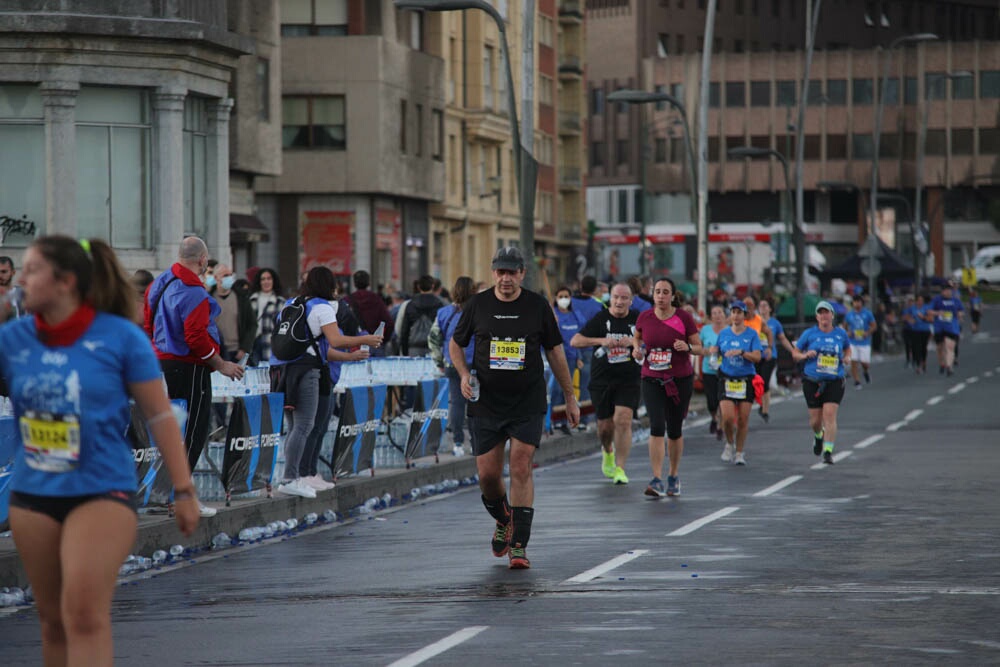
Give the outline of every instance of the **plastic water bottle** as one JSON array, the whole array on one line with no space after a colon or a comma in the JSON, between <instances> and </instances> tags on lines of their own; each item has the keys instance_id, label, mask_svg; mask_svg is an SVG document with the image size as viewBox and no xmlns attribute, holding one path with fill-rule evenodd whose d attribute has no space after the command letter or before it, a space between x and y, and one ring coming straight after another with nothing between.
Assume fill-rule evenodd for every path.
<instances>
[{"instance_id":1,"label":"plastic water bottle","mask_svg":"<svg viewBox=\"0 0 1000 667\"><path fill-rule=\"evenodd\" d=\"M172 546L171 546L169 550L169 554L171 558L178 558L182 555L184 551L184 546L177 544Z\"/></svg>"},{"instance_id":2,"label":"plastic water bottle","mask_svg":"<svg viewBox=\"0 0 1000 667\"><path fill-rule=\"evenodd\" d=\"M313 512L307 514L304 518L305 524L310 526L315 524L318 520L318 515Z\"/></svg>"},{"instance_id":3,"label":"plastic water bottle","mask_svg":"<svg viewBox=\"0 0 1000 667\"><path fill-rule=\"evenodd\" d=\"M4 587L0 592L0 607L13 606L19 604L23 604L26 600L26 596L24 591L18 587Z\"/></svg>"},{"instance_id":4,"label":"plastic water bottle","mask_svg":"<svg viewBox=\"0 0 1000 667\"><path fill-rule=\"evenodd\" d=\"M410 490L408 495L410 500L415 500L419 498L421 494L421 490L419 488L415 487Z\"/></svg>"},{"instance_id":5,"label":"plastic water bottle","mask_svg":"<svg viewBox=\"0 0 1000 667\"><path fill-rule=\"evenodd\" d=\"M593 356L598 359L603 357L608 353L605 347L602 346L597 348L594 352Z\"/></svg>"},{"instance_id":6,"label":"plastic water bottle","mask_svg":"<svg viewBox=\"0 0 1000 667\"><path fill-rule=\"evenodd\" d=\"M337 513L331 509L326 509L323 514L323 519L328 522L334 522L338 520Z\"/></svg>"},{"instance_id":7,"label":"plastic water bottle","mask_svg":"<svg viewBox=\"0 0 1000 667\"><path fill-rule=\"evenodd\" d=\"M381 502L380 504L382 508L388 508L395 504L394 500L390 493L386 493L380 498Z\"/></svg>"},{"instance_id":8,"label":"plastic water bottle","mask_svg":"<svg viewBox=\"0 0 1000 667\"><path fill-rule=\"evenodd\" d=\"M293 517L294 518L290 518L285 522L289 531L293 530L297 527L299 523L297 519Z\"/></svg>"},{"instance_id":9,"label":"plastic water bottle","mask_svg":"<svg viewBox=\"0 0 1000 667\"><path fill-rule=\"evenodd\" d=\"M232 541L229 535L225 532L221 532L214 536L211 543L212 549L219 549L228 547L232 545Z\"/></svg>"},{"instance_id":10,"label":"plastic water bottle","mask_svg":"<svg viewBox=\"0 0 1000 667\"><path fill-rule=\"evenodd\" d=\"M155 550L152 555L152 559L153 565L160 565L164 563L167 559L168 555L166 551L162 550Z\"/></svg>"},{"instance_id":11,"label":"plastic water bottle","mask_svg":"<svg viewBox=\"0 0 1000 667\"><path fill-rule=\"evenodd\" d=\"M252 528L244 528L239 532L238 537L239 541L244 542L252 542L255 538L255 530Z\"/></svg>"},{"instance_id":12,"label":"plastic water bottle","mask_svg":"<svg viewBox=\"0 0 1000 667\"><path fill-rule=\"evenodd\" d=\"M470 372L469 384L472 394L469 402L478 402L481 389L476 370L472 369Z\"/></svg>"}]
</instances>

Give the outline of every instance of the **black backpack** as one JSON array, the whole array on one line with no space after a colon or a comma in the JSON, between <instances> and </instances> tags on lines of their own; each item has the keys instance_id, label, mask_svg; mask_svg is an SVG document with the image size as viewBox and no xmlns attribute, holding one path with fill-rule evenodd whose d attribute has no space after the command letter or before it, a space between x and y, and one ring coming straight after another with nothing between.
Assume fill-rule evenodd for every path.
<instances>
[{"instance_id":1,"label":"black backpack","mask_svg":"<svg viewBox=\"0 0 1000 667\"><path fill-rule=\"evenodd\" d=\"M287 302L278 314L275 323L275 327L271 337L271 355L279 361L289 362L294 361L304 356L310 346L314 346L318 363L323 363L317 342L320 337L312 337L307 320L309 309L307 305L310 297L304 296L299 296Z\"/></svg>"},{"instance_id":2,"label":"black backpack","mask_svg":"<svg viewBox=\"0 0 1000 667\"><path fill-rule=\"evenodd\" d=\"M429 346L429 335L434 322L434 317L430 316L426 311L422 311L418 316L409 329L408 348L425 348Z\"/></svg>"}]
</instances>

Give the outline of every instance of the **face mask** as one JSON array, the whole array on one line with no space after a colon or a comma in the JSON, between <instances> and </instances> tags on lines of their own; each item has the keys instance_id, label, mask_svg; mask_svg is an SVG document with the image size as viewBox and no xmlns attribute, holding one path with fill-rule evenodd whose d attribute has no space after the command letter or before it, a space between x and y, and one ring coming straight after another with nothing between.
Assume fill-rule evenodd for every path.
<instances>
[{"instance_id":1,"label":"face mask","mask_svg":"<svg viewBox=\"0 0 1000 667\"><path fill-rule=\"evenodd\" d=\"M609 303L610 301L610 293L606 293L602 294L601 299L603 303Z\"/></svg>"},{"instance_id":2,"label":"face mask","mask_svg":"<svg viewBox=\"0 0 1000 667\"><path fill-rule=\"evenodd\" d=\"M222 279L221 283L221 287L225 290L231 290L235 282L234 276L230 275Z\"/></svg>"},{"instance_id":3,"label":"face mask","mask_svg":"<svg viewBox=\"0 0 1000 667\"><path fill-rule=\"evenodd\" d=\"M207 289L211 289L217 285L217 282L214 276L207 276L204 281L205 286Z\"/></svg>"},{"instance_id":4,"label":"face mask","mask_svg":"<svg viewBox=\"0 0 1000 667\"><path fill-rule=\"evenodd\" d=\"M557 303L558 307L564 310L568 309L571 303L570 298L557 298Z\"/></svg>"}]
</instances>

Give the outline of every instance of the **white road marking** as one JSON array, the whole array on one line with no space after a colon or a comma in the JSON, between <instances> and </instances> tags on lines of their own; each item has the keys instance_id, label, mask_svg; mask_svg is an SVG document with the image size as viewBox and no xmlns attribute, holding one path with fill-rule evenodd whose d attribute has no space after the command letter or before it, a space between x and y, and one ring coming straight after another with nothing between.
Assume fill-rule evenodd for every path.
<instances>
[{"instance_id":1,"label":"white road marking","mask_svg":"<svg viewBox=\"0 0 1000 667\"><path fill-rule=\"evenodd\" d=\"M966 388L966 382L960 382L951 388L946 392L949 394L956 394Z\"/></svg>"},{"instance_id":2,"label":"white road marking","mask_svg":"<svg viewBox=\"0 0 1000 667\"><path fill-rule=\"evenodd\" d=\"M971 384L973 384L979 381L979 380L978 376L975 376L967 378L966 383Z\"/></svg>"},{"instance_id":3,"label":"white road marking","mask_svg":"<svg viewBox=\"0 0 1000 667\"><path fill-rule=\"evenodd\" d=\"M893 432L897 431L901 428L907 425L909 423L906 421L899 421L901 422L896 422L886 427L886 431Z\"/></svg>"},{"instance_id":4,"label":"white road marking","mask_svg":"<svg viewBox=\"0 0 1000 667\"><path fill-rule=\"evenodd\" d=\"M490 626L470 626L456 632L442 639L404 657L392 663L387 667L412 667L420 664L472 638L488 628Z\"/></svg>"},{"instance_id":5,"label":"white road marking","mask_svg":"<svg viewBox=\"0 0 1000 667\"><path fill-rule=\"evenodd\" d=\"M689 534L706 525L718 519L722 518L739 510L739 506L729 506L715 512L707 516L695 521L667 534L667 536L683 536Z\"/></svg>"},{"instance_id":6,"label":"white road marking","mask_svg":"<svg viewBox=\"0 0 1000 667\"><path fill-rule=\"evenodd\" d=\"M908 413L904 418L905 421L913 421L925 412L921 409L915 409Z\"/></svg>"},{"instance_id":7,"label":"white road marking","mask_svg":"<svg viewBox=\"0 0 1000 667\"><path fill-rule=\"evenodd\" d=\"M562 582L563 584L576 583L586 583L622 565L648 553L648 550L633 550L614 558L606 562Z\"/></svg>"},{"instance_id":8,"label":"white road marking","mask_svg":"<svg viewBox=\"0 0 1000 667\"><path fill-rule=\"evenodd\" d=\"M769 496L786 487L802 479L803 475L793 475L765 489L753 494L753 497L764 497Z\"/></svg>"},{"instance_id":9,"label":"white road marking","mask_svg":"<svg viewBox=\"0 0 1000 667\"><path fill-rule=\"evenodd\" d=\"M927 400L926 404L930 406L936 405L944 400L946 397L939 395L931 398Z\"/></svg>"},{"instance_id":10,"label":"white road marking","mask_svg":"<svg viewBox=\"0 0 1000 667\"><path fill-rule=\"evenodd\" d=\"M853 448L859 449L863 449L868 447L883 439L885 437L884 434L878 434L869 437L855 444Z\"/></svg>"},{"instance_id":11,"label":"white road marking","mask_svg":"<svg viewBox=\"0 0 1000 667\"><path fill-rule=\"evenodd\" d=\"M833 456L833 461L836 463L841 461L853 454L852 450L845 450L838 453ZM822 470L828 467L828 464L821 462L811 466L811 470Z\"/></svg>"},{"instance_id":12,"label":"white road marking","mask_svg":"<svg viewBox=\"0 0 1000 667\"><path fill-rule=\"evenodd\" d=\"M990 371L988 370L983 373L984 377L988 378L993 376L993 371Z\"/></svg>"}]
</instances>

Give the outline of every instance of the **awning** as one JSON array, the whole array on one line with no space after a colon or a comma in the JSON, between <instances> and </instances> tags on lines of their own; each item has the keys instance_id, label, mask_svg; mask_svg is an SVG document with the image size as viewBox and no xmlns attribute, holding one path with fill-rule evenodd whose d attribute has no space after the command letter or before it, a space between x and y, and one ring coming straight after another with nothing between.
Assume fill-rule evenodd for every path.
<instances>
[{"instance_id":1,"label":"awning","mask_svg":"<svg viewBox=\"0 0 1000 667\"><path fill-rule=\"evenodd\" d=\"M269 240L269 230L260 219L255 216L242 214L230 213L230 242L233 244L243 244L259 242L265 242Z\"/></svg>"}]
</instances>

